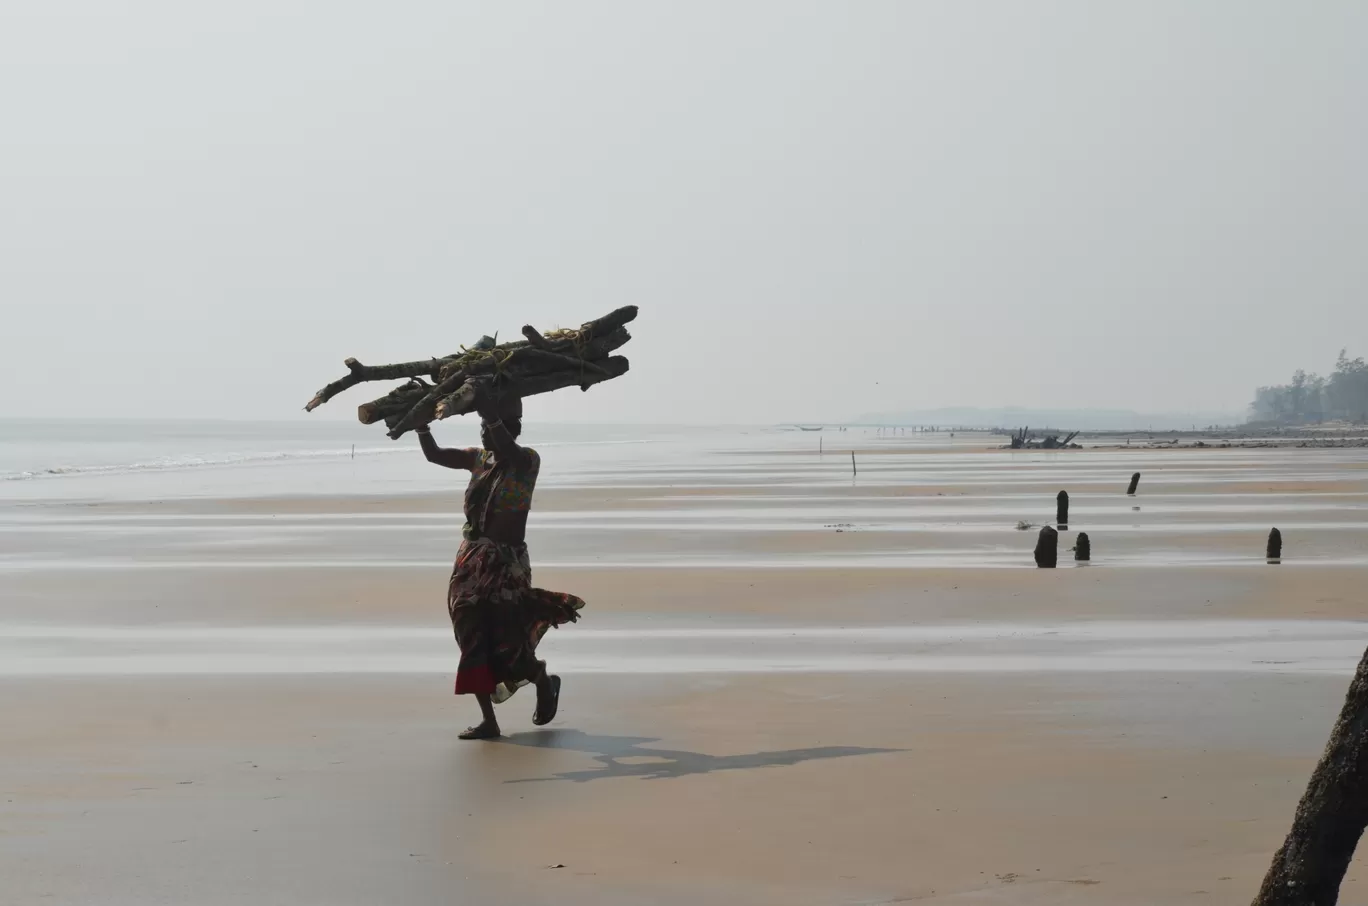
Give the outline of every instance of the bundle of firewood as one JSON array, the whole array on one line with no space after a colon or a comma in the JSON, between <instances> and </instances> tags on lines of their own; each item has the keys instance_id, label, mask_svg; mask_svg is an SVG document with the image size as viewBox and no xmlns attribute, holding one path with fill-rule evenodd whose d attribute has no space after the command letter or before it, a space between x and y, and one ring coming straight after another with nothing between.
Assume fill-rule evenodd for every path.
<instances>
[{"instance_id":1,"label":"bundle of firewood","mask_svg":"<svg viewBox=\"0 0 1368 906\"><path fill-rule=\"evenodd\" d=\"M487 391L499 396L526 397L576 385L587 391L590 386L626 373L630 365L625 357L610 354L632 339L624 325L637 317L637 306L627 306L573 330L557 330L543 334L530 326L522 328L523 340L501 344L486 336L473 347L445 357L389 365L367 366L351 358L344 360L350 373L320 390L305 408L310 411L352 386L369 381L408 379L405 383L358 408L358 418L364 425L384 421L391 439L436 420L476 411L478 397Z\"/></svg>"}]
</instances>

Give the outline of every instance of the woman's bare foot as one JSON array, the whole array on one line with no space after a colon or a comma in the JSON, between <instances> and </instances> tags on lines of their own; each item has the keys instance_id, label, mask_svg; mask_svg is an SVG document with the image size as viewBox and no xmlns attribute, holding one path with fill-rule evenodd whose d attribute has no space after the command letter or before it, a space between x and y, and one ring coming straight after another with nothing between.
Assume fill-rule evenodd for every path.
<instances>
[{"instance_id":1,"label":"woman's bare foot","mask_svg":"<svg viewBox=\"0 0 1368 906\"><path fill-rule=\"evenodd\" d=\"M459 734L459 738L463 740L478 740L499 738L501 734L500 728L496 721L486 720L476 726L472 727Z\"/></svg>"},{"instance_id":2,"label":"woman's bare foot","mask_svg":"<svg viewBox=\"0 0 1368 906\"><path fill-rule=\"evenodd\" d=\"M491 694L485 693L477 693L475 697L480 708L483 722L475 726L471 727L459 734L459 738L466 740L494 739L502 735L496 718Z\"/></svg>"}]
</instances>

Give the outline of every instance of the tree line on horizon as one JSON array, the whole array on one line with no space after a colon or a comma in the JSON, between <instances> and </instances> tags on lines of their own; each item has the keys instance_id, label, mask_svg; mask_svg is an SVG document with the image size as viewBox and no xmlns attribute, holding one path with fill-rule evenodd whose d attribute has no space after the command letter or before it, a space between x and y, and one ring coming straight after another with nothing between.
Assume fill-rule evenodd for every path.
<instances>
[{"instance_id":1,"label":"tree line on horizon","mask_svg":"<svg viewBox=\"0 0 1368 906\"><path fill-rule=\"evenodd\" d=\"M1298 369L1288 384L1258 387L1249 409L1249 421L1285 425L1300 425L1336 421L1368 423L1368 365L1363 357L1348 359L1346 350L1341 350L1334 370L1328 378Z\"/></svg>"}]
</instances>

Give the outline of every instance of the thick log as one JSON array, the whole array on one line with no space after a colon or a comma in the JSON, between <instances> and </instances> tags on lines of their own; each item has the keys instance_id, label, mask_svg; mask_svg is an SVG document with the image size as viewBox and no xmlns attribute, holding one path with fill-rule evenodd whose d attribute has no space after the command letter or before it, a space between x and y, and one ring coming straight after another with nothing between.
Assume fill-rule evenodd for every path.
<instances>
[{"instance_id":1,"label":"thick log","mask_svg":"<svg viewBox=\"0 0 1368 906\"><path fill-rule=\"evenodd\" d=\"M516 364L519 368L529 371L543 365L546 371L558 370L581 370L608 376L608 371L594 361L565 355L533 346L518 351ZM514 367L511 359L509 367Z\"/></svg>"},{"instance_id":2,"label":"thick log","mask_svg":"<svg viewBox=\"0 0 1368 906\"><path fill-rule=\"evenodd\" d=\"M453 415L463 414L475 411L478 405L478 392L480 384L475 381L467 381L454 392L444 397L434 405L434 418L438 420L444 419ZM390 437L395 438L402 435L403 429L390 432Z\"/></svg>"},{"instance_id":3,"label":"thick log","mask_svg":"<svg viewBox=\"0 0 1368 906\"><path fill-rule=\"evenodd\" d=\"M403 416L432 389L432 385L421 378L416 378L398 387L376 400L372 400L357 406L356 411L357 420L362 424L374 424L390 416Z\"/></svg>"},{"instance_id":4,"label":"thick log","mask_svg":"<svg viewBox=\"0 0 1368 906\"><path fill-rule=\"evenodd\" d=\"M1278 528L1274 527L1269 534L1266 547L1266 558L1270 560L1280 560L1282 551L1282 537Z\"/></svg>"},{"instance_id":5,"label":"thick log","mask_svg":"<svg viewBox=\"0 0 1368 906\"><path fill-rule=\"evenodd\" d=\"M618 309L596 320L584 323L580 329L581 338L586 341L607 335L635 320L639 313L638 306L630 305Z\"/></svg>"},{"instance_id":6,"label":"thick log","mask_svg":"<svg viewBox=\"0 0 1368 906\"><path fill-rule=\"evenodd\" d=\"M432 389L432 385L415 378L409 383L396 388L384 396L358 407L358 420L363 424L370 424L380 421L388 416L405 414Z\"/></svg>"},{"instance_id":7,"label":"thick log","mask_svg":"<svg viewBox=\"0 0 1368 906\"><path fill-rule=\"evenodd\" d=\"M631 335L627 328L619 327L610 332L598 335L576 347L574 341L570 341L568 348L558 345L567 341L552 341L551 351L573 354L577 357L597 361L606 357L630 341Z\"/></svg>"},{"instance_id":8,"label":"thick log","mask_svg":"<svg viewBox=\"0 0 1368 906\"><path fill-rule=\"evenodd\" d=\"M570 370L531 374L524 376L510 375L506 383L500 383L500 393L526 397L541 394L568 387L579 386L585 392L593 385L626 374L630 366L629 360L623 356L613 356L598 362L602 373L580 373Z\"/></svg>"},{"instance_id":9,"label":"thick log","mask_svg":"<svg viewBox=\"0 0 1368 906\"><path fill-rule=\"evenodd\" d=\"M1067 491L1061 490L1057 496L1057 516L1056 521L1061 529L1067 529L1069 506L1069 496Z\"/></svg>"},{"instance_id":10,"label":"thick log","mask_svg":"<svg viewBox=\"0 0 1368 906\"><path fill-rule=\"evenodd\" d=\"M1055 529L1049 526L1041 528L1034 554L1036 565L1040 568L1056 568L1058 552L1058 535Z\"/></svg>"},{"instance_id":11,"label":"thick log","mask_svg":"<svg viewBox=\"0 0 1368 906\"><path fill-rule=\"evenodd\" d=\"M1141 476L1141 473L1137 472L1132 475L1126 494L1129 496L1133 496L1136 494Z\"/></svg>"},{"instance_id":12,"label":"thick log","mask_svg":"<svg viewBox=\"0 0 1368 906\"><path fill-rule=\"evenodd\" d=\"M1075 561L1082 562L1090 561L1091 552L1090 545L1090 538L1086 532L1081 532L1077 537L1076 544L1074 549L1075 557Z\"/></svg>"},{"instance_id":13,"label":"thick log","mask_svg":"<svg viewBox=\"0 0 1368 906\"><path fill-rule=\"evenodd\" d=\"M1293 824L1281 849L1276 854L1252 906L1335 906L1340 886L1368 820L1368 652L1365 653L1350 684L1346 698L1322 756L1297 807Z\"/></svg>"}]
</instances>

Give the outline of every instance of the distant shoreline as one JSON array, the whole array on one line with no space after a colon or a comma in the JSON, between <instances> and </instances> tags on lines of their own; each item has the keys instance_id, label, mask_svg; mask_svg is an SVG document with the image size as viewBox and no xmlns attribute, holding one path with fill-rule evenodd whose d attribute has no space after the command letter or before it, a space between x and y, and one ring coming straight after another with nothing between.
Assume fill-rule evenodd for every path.
<instances>
[{"instance_id":1,"label":"distant shoreline","mask_svg":"<svg viewBox=\"0 0 1368 906\"><path fill-rule=\"evenodd\" d=\"M1286 427L1254 426L1236 426L1202 430L1085 430L1078 433L1069 447L1046 447L1034 446L1018 448L1021 452L1044 452L1102 450L1230 449L1293 448L1326 449L1368 448L1368 425L1333 425ZM886 441L923 436L943 435L982 436L986 450L1011 450L1009 443L988 443L999 439L1004 441L1019 429L939 426L911 426L832 424L820 428L804 427L804 431L820 431L851 439L851 431L882 431L877 439ZM1049 436L1067 437L1072 432L1050 427L1029 430L1033 442ZM798 427L785 425L790 430Z\"/></svg>"},{"instance_id":2,"label":"distant shoreline","mask_svg":"<svg viewBox=\"0 0 1368 906\"><path fill-rule=\"evenodd\" d=\"M1337 425L1333 426L1284 428L1244 426L1211 430L1183 431L1084 431L1079 439L1095 441L1103 440L1124 441L1113 444L1111 448L1177 448L1181 449L1240 448L1345 448L1368 447L1368 426Z\"/></svg>"}]
</instances>

